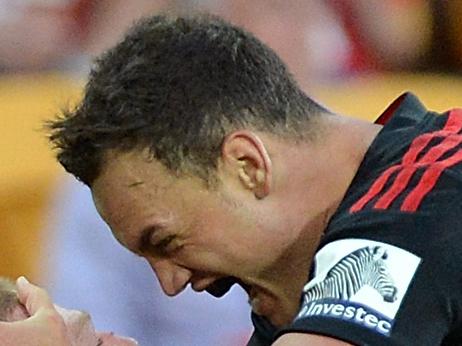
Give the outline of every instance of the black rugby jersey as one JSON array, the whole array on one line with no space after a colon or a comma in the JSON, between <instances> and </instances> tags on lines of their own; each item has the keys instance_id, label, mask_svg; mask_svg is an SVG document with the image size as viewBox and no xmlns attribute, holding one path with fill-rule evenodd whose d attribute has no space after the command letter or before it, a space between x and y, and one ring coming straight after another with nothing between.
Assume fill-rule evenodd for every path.
<instances>
[{"instance_id":1,"label":"black rugby jersey","mask_svg":"<svg viewBox=\"0 0 462 346\"><path fill-rule=\"evenodd\" d=\"M276 337L288 332L303 332L325 335L359 345L462 345L462 110L455 109L440 115L426 110L414 95L407 93L397 99L377 121L385 125L371 144L342 202L330 221L316 254L309 281L303 291L299 313L291 325L279 331L272 327L261 317L253 315L255 331L249 345L270 345Z\"/></svg>"}]
</instances>

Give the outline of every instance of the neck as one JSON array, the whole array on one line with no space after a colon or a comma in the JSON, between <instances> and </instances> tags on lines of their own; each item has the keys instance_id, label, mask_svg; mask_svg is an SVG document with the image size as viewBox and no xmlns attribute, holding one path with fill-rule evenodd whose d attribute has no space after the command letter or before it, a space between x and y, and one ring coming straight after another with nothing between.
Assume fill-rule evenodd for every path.
<instances>
[{"instance_id":1,"label":"neck","mask_svg":"<svg viewBox=\"0 0 462 346\"><path fill-rule=\"evenodd\" d=\"M326 118L328 130L325 141L324 152L320 154L325 157L329 157L330 164L322 165L317 176L319 178L318 183L324 182L325 199L329 201L325 208L325 212L327 216L326 222L328 222L336 210L343 199L364 158L367 151L380 130L382 126L365 121L343 116L334 116ZM318 161L322 162L322 158L318 157Z\"/></svg>"},{"instance_id":2,"label":"neck","mask_svg":"<svg viewBox=\"0 0 462 346\"><path fill-rule=\"evenodd\" d=\"M301 291L306 283L315 253L329 221L341 202L358 169L367 150L381 127L367 122L339 116L326 116L320 125L320 129L318 139L296 144L281 144L282 148L277 148L272 156L280 155L281 164L278 168L279 175L275 177L275 187L280 195L284 212L281 228L292 233L292 242L278 262L282 264L278 271L278 293L282 305L281 314L271 322L280 325L287 323L294 317L298 309Z\"/></svg>"}]
</instances>

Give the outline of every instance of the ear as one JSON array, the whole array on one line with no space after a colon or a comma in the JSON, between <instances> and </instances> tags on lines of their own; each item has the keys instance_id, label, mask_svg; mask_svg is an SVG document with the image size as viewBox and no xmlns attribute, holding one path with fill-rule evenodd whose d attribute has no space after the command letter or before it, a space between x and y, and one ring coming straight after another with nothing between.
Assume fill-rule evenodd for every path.
<instances>
[{"instance_id":1,"label":"ear","mask_svg":"<svg viewBox=\"0 0 462 346\"><path fill-rule=\"evenodd\" d=\"M221 157L225 170L233 177L237 177L240 183L245 188L252 191L257 198L261 199L267 196L270 192L272 177L272 164L267 150L261 139L256 133L246 130L240 130L230 133L224 140L222 144L222 153Z\"/></svg>"}]
</instances>

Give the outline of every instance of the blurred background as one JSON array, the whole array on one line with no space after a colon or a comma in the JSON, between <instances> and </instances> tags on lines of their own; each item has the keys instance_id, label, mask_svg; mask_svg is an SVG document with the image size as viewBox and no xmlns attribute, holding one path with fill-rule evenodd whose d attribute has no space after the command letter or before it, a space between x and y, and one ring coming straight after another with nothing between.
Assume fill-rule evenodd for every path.
<instances>
[{"instance_id":1,"label":"blurred background","mask_svg":"<svg viewBox=\"0 0 462 346\"><path fill-rule=\"evenodd\" d=\"M306 92L336 112L373 120L403 91L412 91L431 109L439 111L462 105L462 1L451 0L130 0L0 0L0 201L0 275L15 278L23 274L48 288L59 305L87 310L91 313L97 328L137 337L142 345L244 345L251 331L246 300L241 291L234 291L218 303L211 298L189 292L174 300L164 297L146 265L117 245L95 212L88 190L67 176L54 160L43 130L43 121L52 117L62 106L78 102L92 59L119 40L124 31L139 17L161 11L175 13L211 12L220 15L254 33L281 56Z\"/></svg>"}]
</instances>

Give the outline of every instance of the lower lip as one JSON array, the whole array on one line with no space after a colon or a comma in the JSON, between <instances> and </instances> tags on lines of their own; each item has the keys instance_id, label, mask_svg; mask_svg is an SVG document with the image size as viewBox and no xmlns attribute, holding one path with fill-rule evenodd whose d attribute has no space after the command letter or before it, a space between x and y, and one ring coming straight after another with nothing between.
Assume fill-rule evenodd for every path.
<instances>
[{"instance_id":1,"label":"lower lip","mask_svg":"<svg viewBox=\"0 0 462 346\"><path fill-rule=\"evenodd\" d=\"M260 315L259 310L260 299L259 299L256 297L251 297L253 298L249 298L249 304L251 305L252 311Z\"/></svg>"},{"instance_id":2,"label":"lower lip","mask_svg":"<svg viewBox=\"0 0 462 346\"><path fill-rule=\"evenodd\" d=\"M262 292L258 292L253 288L251 288L248 294L249 294L249 302L252 308L252 311L257 314L260 315L264 316L268 318L269 316L270 311L270 307L266 296Z\"/></svg>"}]
</instances>

